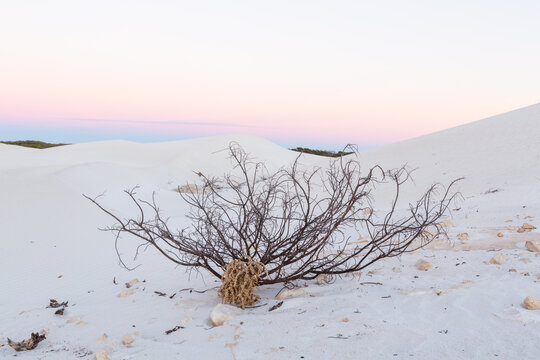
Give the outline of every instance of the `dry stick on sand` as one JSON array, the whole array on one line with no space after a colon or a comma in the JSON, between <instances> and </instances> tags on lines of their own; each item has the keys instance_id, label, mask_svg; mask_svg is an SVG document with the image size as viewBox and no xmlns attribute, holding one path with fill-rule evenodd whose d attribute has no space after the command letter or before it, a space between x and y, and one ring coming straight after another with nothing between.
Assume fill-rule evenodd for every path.
<instances>
[{"instance_id":1,"label":"dry stick on sand","mask_svg":"<svg viewBox=\"0 0 540 360\"><path fill-rule=\"evenodd\" d=\"M300 169L300 154L290 167L271 172L260 162L255 162L238 144L230 143L229 152L233 167L232 172L218 178L199 173L202 191L178 193L190 207L187 217L191 220L191 226L180 230L171 229L167 220L162 215L154 195L150 201L138 199L135 189L125 191L138 214L133 218L122 218L102 205L97 198L86 197L115 220L115 224L105 229L114 233L117 253L123 265L118 246L121 233L141 241L135 253L135 259L139 251L152 245L168 260L191 269L204 269L221 280L230 264L246 256L263 265L265 270L258 278L257 285L293 282L299 280L312 280L321 274L336 276L361 270L377 261L417 250L439 237L447 237L441 218L449 214L449 207L459 194L451 191L457 179L445 187L435 183L417 200L408 204L405 210L400 196L403 184L410 180L411 174L405 167L387 171L376 165L362 175L359 161L352 155L332 160L327 168ZM393 187L393 195L388 212L375 212L372 205L372 193L375 188L384 185ZM367 234L368 242L347 247L351 232L361 231Z\"/></svg>"}]
</instances>

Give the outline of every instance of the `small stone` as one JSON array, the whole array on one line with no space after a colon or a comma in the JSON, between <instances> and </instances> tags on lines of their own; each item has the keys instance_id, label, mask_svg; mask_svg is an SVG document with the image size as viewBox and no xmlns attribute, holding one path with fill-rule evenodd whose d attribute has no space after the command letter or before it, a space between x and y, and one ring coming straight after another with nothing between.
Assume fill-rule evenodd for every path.
<instances>
[{"instance_id":1,"label":"small stone","mask_svg":"<svg viewBox=\"0 0 540 360\"><path fill-rule=\"evenodd\" d=\"M2 342L0 342L0 347L3 347L5 344Z\"/></svg>"},{"instance_id":2,"label":"small stone","mask_svg":"<svg viewBox=\"0 0 540 360\"><path fill-rule=\"evenodd\" d=\"M540 252L540 241L526 241L525 246L529 251L534 252Z\"/></svg>"},{"instance_id":3,"label":"small stone","mask_svg":"<svg viewBox=\"0 0 540 360\"><path fill-rule=\"evenodd\" d=\"M134 294L134 289L123 289L119 295L120 298L123 298L128 297Z\"/></svg>"},{"instance_id":4,"label":"small stone","mask_svg":"<svg viewBox=\"0 0 540 360\"><path fill-rule=\"evenodd\" d=\"M81 327L87 325L87 323L83 321L79 321L76 325L77 327Z\"/></svg>"},{"instance_id":5,"label":"small stone","mask_svg":"<svg viewBox=\"0 0 540 360\"><path fill-rule=\"evenodd\" d=\"M474 280L464 280L463 279L462 284L473 283L474 283Z\"/></svg>"},{"instance_id":6,"label":"small stone","mask_svg":"<svg viewBox=\"0 0 540 360\"><path fill-rule=\"evenodd\" d=\"M342 319L341 322L345 322L345 323L349 322L349 319L346 317Z\"/></svg>"},{"instance_id":7,"label":"small stone","mask_svg":"<svg viewBox=\"0 0 540 360\"><path fill-rule=\"evenodd\" d=\"M140 281L136 278L130 281L125 283L126 288L130 288L134 285L138 283Z\"/></svg>"},{"instance_id":8,"label":"small stone","mask_svg":"<svg viewBox=\"0 0 540 360\"><path fill-rule=\"evenodd\" d=\"M499 237L503 237L505 235L501 232L500 232L496 235Z\"/></svg>"},{"instance_id":9,"label":"small stone","mask_svg":"<svg viewBox=\"0 0 540 360\"><path fill-rule=\"evenodd\" d=\"M394 267L393 266L392 271L397 273L402 272L402 269L398 267Z\"/></svg>"},{"instance_id":10,"label":"small stone","mask_svg":"<svg viewBox=\"0 0 540 360\"><path fill-rule=\"evenodd\" d=\"M105 350L99 350L96 354L96 360L110 360L110 358L108 356L108 352Z\"/></svg>"},{"instance_id":11,"label":"small stone","mask_svg":"<svg viewBox=\"0 0 540 360\"><path fill-rule=\"evenodd\" d=\"M329 283L331 281L331 277L325 274L319 274L316 278L316 283L319 285L321 285Z\"/></svg>"},{"instance_id":12,"label":"small stone","mask_svg":"<svg viewBox=\"0 0 540 360\"><path fill-rule=\"evenodd\" d=\"M469 240L469 236L468 233L459 233L457 236L459 240L463 243L467 242Z\"/></svg>"},{"instance_id":13,"label":"small stone","mask_svg":"<svg viewBox=\"0 0 540 360\"><path fill-rule=\"evenodd\" d=\"M205 187L194 184L184 184L186 185L179 186L175 189L173 190L180 193L197 194L201 194L205 192Z\"/></svg>"},{"instance_id":14,"label":"small stone","mask_svg":"<svg viewBox=\"0 0 540 360\"><path fill-rule=\"evenodd\" d=\"M134 338L129 334L125 334L122 338L122 342L124 345L129 346L134 342Z\"/></svg>"},{"instance_id":15,"label":"small stone","mask_svg":"<svg viewBox=\"0 0 540 360\"><path fill-rule=\"evenodd\" d=\"M527 296L524 301L524 303L525 307L529 310L533 310L540 309L540 300L536 298L529 296Z\"/></svg>"},{"instance_id":16,"label":"small stone","mask_svg":"<svg viewBox=\"0 0 540 360\"><path fill-rule=\"evenodd\" d=\"M210 316L211 322L213 326L219 326L223 325L226 321L231 320L237 316L243 313L243 310L234 306L222 304L218 304L212 309Z\"/></svg>"},{"instance_id":17,"label":"small stone","mask_svg":"<svg viewBox=\"0 0 540 360\"><path fill-rule=\"evenodd\" d=\"M415 266L418 270L425 271L432 267L432 264L427 261L423 259L420 259L415 265Z\"/></svg>"},{"instance_id":18,"label":"small stone","mask_svg":"<svg viewBox=\"0 0 540 360\"><path fill-rule=\"evenodd\" d=\"M540 273L536 273L538 274L535 274L536 279L540 280Z\"/></svg>"},{"instance_id":19,"label":"small stone","mask_svg":"<svg viewBox=\"0 0 540 360\"><path fill-rule=\"evenodd\" d=\"M536 229L536 227L528 223L524 223L521 228L525 230L526 231L530 231Z\"/></svg>"},{"instance_id":20,"label":"small stone","mask_svg":"<svg viewBox=\"0 0 540 360\"><path fill-rule=\"evenodd\" d=\"M500 253L492 257L490 261L488 262L491 264L497 264L499 265L504 263L507 259L505 255Z\"/></svg>"},{"instance_id":21,"label":"small stone","mask_svg":"<svg viewBox=\"0 0 540 360\"><path fill-rule=\"evenodd\" d=\"M511 269L509 269L508 272L517 272L517 270L513 268Z\"/></svg>"},{"instance_id":22,"label":"small stone","mask_svg":"<svg viewBox=\"0 0 540 360\"><path fill-rule=\"evenodd\" d=\"M283 291L276 296L275 299L280 300L282 300L288 298L293 298L308 294L306 290L302 288L295 288L293 289L288 289Z\"/></svg>"}]
</instances>

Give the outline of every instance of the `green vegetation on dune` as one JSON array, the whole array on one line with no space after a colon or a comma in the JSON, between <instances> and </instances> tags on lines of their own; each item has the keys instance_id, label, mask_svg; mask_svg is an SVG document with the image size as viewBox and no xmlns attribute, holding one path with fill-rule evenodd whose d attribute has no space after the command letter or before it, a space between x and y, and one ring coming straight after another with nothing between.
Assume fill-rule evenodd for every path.
<instances>
[{"instance_id":1,"label":"green vegetation on dune","mask_svg":"<svg viewBox=\"0 0 540 360\"><path fill-rule=\"evenodd\" d=\"M298 148L290 149L290 150L298 152L316 155L320 156L333 157L340 157L346 155L352 154L354 152L350 152L338 151L338 152L323 150L312 149L300 147L296 147Z\"/></svg>"},{"instance_id":2,"label":"green vegetation on dune","mask_svg":"<svg viewBox=\"0 0 540 360\"><path fill-rule=\"evenodd\" d=\"M60 146L66 145L70 145L68 144L56 144L48 143L40 141L32 140L20 140L18 141L0 141L0 143L11 145L15 145L32 148L43 149Z\"/></svg>"},{"instance_id":3,"label":"green vegetation on dune","mask_svg":"<svg viewBox=\"0 0 540 360\"><path fill-rule=\"evenodd\" d=\"M60 143L56 144L50 143L34 140L19 140L17 141L0 141L0 143L4 144L21 146L26 147L39 149L43 149L60 146L69 145L69 144ZM340 157L346 155L352 154L354 152L340 151L337 152L333 151L313 149L301 147L297 147L289 150L298 152L321 156L332 157Z\"/></svg>"}]
</instances>

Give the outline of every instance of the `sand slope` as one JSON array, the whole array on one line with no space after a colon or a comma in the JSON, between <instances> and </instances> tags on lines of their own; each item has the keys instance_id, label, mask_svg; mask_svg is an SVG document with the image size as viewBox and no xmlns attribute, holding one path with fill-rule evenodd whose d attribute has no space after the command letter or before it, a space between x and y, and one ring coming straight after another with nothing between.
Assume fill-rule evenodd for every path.
<instances>
[{"instance_id":1,"label":"sand slope","mask_svg":"<svg viewBox=\"0 0 540 360\"><path fill-rule=\"evenodd\" d=\"M0 341L25 339L32 331L48 329L47 339L35 350L17 354L18 359L94 359L99 350L106 350L110 359L228 358L243 359L328 359L332 358L359 359L487 359L536 359L540 351L540 311L527 311L521 304L526 295L540 297L540 257L524 249L525 240L540 239L539 230L518 234L517 229L526 221L540 228L540 105L535 105L456 128L360 153L359 158L367 166L378 163L388 168L408 163L415 171L415 184L404 190L405 200L410 200L432 182L466 176L459 186L464 198L457 206L448 229L453 243L440 243L417 253L378 263L358 278L343 278L330 285L305 284L309 295L287 300L277 311L267 312L281 286L261 287L261 307L250 309L225 326L212 328L208 318L211 309L219 302L214 287L220 284L212 277L186 273L150 250L130 265L142 265L130 273L118 265L112 235L96 229L112 223L80 194L98 195L104 192L103 202L123 214L133 213L121 190L139 185L142 198L155 191L164 210L179 224L187 225L183 216L186 209L172 188L198 179L194 171L221 174L230 167L224 150L231 141L238 141L245 149L273 169L291 162L298 155L260 138L237 135L152 144L111 141L37 150L0 144ZM58 316L47 307L50 298L70 302L64 316ZM483 263L500 251L509 259L502 266ZM302 164L324 166L328 159L304 155ZM427 271L419 271L413 266L421 257L435 265ZM140 279L128 297L118 297L134 277ZM127 238L120 249L128 260L134 252ZM0 348L0 358L10 358L15 352L7 345ZM135 340L129 347L121 343L122 336L129 333ZM376 205L383 212L387 203L383 193ZM164 332L178 324L185 327L167 336ZM210 291L203 293L180 291L187 288ZM457 238L459 233L468 233L466 242ZM165 292L168 296L160 296L153 291Z\"/></svg>"}]
</instances>

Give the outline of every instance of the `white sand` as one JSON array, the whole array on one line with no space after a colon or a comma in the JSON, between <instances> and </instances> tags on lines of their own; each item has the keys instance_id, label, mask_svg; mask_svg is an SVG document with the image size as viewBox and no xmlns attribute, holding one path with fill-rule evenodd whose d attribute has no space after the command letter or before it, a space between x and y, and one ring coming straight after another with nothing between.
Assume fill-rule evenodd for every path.
<instances>
[{"instance_id":1,"label":"white sand","mask_svg":"<svg viewBox=\"0 0 540 360\"><path fill-rule=\"evenodd\" d=\"M112 222L80 194L96 195L106 191L103 203L127 216L134 212L121 190L139 185L142 198L155 191L163 209L179 224L188 225L183 217L186 208L172 188L197 181L193 170L220 176L229 166L226 148L231 139L239 142L245 149L273 169L291 162L297 154L254 136L236 135L167 143L145 144L117 141L84 144L41 150L36 150L0 144L0 342L7 343L7 337L20 341L32 332L48 329L47 339L34 350L17 354L17 359L94 359L98 350L107 349L110 359L218 359L319 359L539 359L540 349L540 310L526 310L521 303L526 296L540 297L540 257L525 249L525 240L540 240L539 229L519 234L515 230L525 222L540 227L540 105L535 105L464 126L361 153L359 158L366 166L377 163L390 168L406 163L415 171L415 186L408 187L403 195L408 201L434 181L444 181L465 175L466 179L458 186L464 197L448 228L453 244L437 243L420 252L376 263L358 278L345 277L332 284L319 286L314 281L307 283L308 296L286 299L278 310L267 312L281 286L265 286L259 290L264 306L250 310L221 327L210 328L209 313L219 301L215 289L201 294L184 290L172 299L156 295L155 290L171 295L183 288L206 289L219 285L213 277L186 273L150 250L131 265L142 265L130 273L118 265L112 234L96 230ZM52 298L70 303L63 317L45 307ZM495 253L503 253L509 259L502 265L484 265ZM138 278L131 296L119 298L125 282ZM302 163L325 165L328 159L305 155ZM418 271L413 265L421 258L434 264L428 271ZM128 260L134 252L126 237L120 249ZM11 358L16 353L6 345L0 348L0 358ZM375 206L383 212L388 199L382 193ZM122 337L129 333L135 339L129 347L122 343ZM185 327L169 335L163 333L177 325ZM468 233L467 242L458 241L458 233ZM382 285L359 284L379 281ZM106 332L107 338L96 342Z\"/></svg>"}]
</instances>

